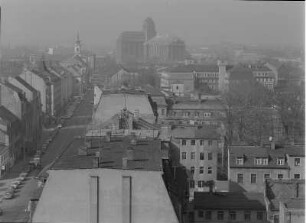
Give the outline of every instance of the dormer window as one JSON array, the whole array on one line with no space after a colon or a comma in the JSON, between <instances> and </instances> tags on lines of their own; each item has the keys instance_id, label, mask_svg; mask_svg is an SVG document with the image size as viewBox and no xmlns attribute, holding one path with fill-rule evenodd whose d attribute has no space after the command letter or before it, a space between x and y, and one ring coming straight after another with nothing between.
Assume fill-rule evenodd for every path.
<instances>
[{"instance_id":1,"label":"dormer window","mask_svg":"<svg viewBox=\"0 0 306 223\"><path fill-rule=\"evenodd\" d=\"M268 158L263 158L262 161L262 165L268 165Z\"/></svg>"},{"instance_id":2,"label":"dormer window","mask_svg":"<svg viewBox=\"0 0 306 223\"><path fill-rule=\"evenodd\" d=\"M244 163L243 157L237 157L236 160L236 164L239 165L243 165Z\"/></svg>"},{"instance_id":3,"label":"dormer window","mask_svg":"<svg viewBox=\"0 0 306 223\"><path fill-rule=\"evenodd\" d=\"M255 158L255 164L258 165L262 165L262 158Z\"/></svg>"},{"instance_id":4,"label":"dormer window","mask_svg":"<svg viewBox=\"0 0 306 223\"><path fill-rule=\"evenodd\" d=\"M285 159L283 158L278 158L277 161L277 165L284 165L285 163Z\"/></svg>"}]
</instances>

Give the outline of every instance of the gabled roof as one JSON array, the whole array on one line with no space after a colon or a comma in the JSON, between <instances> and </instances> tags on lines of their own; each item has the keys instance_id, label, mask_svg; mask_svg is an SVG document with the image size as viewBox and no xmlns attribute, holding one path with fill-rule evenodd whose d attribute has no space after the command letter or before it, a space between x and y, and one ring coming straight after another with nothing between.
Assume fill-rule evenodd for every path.
<instances>
[{"instance_id":1,"label":"gabled roof","mask_svg":"<svg viewBox=\"0 0 306 223\"><path fill-rule=\"evenodd\" d=\"M209 100L200 100L202 101L195 100L181 101L177 101L177 103L173 104L171 110L211 110L209 109L213 110L217 109L220 110L224 110L225 108L225 107L220 100L213 100L207 99Z\"/></svg>"},{"instance_id":2,"label":"gabled roof","mask_svg":"<svg viewBox=\"0 0 306 223\"><path fill-rule=\"evenodd\" d=\"M38 94L38 91L35 89L29 84L19 76L16 76L15 79L19 82L34 94Z\"/></svg>"},{"instance_id":3,"label":"gabled roof","mask_svg":"<svg viewBox=\"0 0 306 223\"><path fill-rule=\"evenodd\" d=\"M265 206L264 195L260 193L246 193L224 192L219 192L215 193L205 192L194 192L194 199L193 203L195 209L212 210L258 210L265 211Z\"/></svg>"},{"instance_id":4,"label":"gabled roof","mask_svg":"<svg viewBox=\"0 0 306 223\"><path fill-rule=\"evenodd\" d=\"M3 106L1 104L0 109L0 117L6 121L10 122L11 123L12 123L19 120L18 117L17 117L7 109Z\"/></svg>"}]
</instances>

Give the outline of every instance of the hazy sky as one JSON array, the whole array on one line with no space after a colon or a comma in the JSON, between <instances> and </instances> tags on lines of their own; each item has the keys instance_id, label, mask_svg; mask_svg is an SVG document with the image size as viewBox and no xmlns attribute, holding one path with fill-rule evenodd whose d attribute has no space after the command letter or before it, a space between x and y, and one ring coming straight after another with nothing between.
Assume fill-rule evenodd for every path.
<instances>
[{"instance_id":1,"label":"hazy sky","mask_svg":"<svg viewBox=\"0 0 306 223\"><path fill-rule=\"evenodd\" d=\"M304 13L305 9L304 2L263 2L228 0L0 0L2 11L2 40L4 45L30 44L47 45L63 45L73 44L77 31L79 31L84 44L90 46L94 45L109 46L115 46L115 40L120 32L128 30L140 30L144 19L149 16L153 18L158 33L175 35L185 40L187 45L217 43L221 41L228 41L246 44L291 44L295 45L304 43Z\"/></svg>"}]
</instances>

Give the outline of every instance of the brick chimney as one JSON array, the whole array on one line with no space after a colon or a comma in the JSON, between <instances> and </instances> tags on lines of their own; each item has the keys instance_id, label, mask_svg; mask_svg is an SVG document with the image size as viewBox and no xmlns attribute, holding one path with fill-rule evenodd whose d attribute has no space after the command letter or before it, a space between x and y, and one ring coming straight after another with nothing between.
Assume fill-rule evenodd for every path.
<instances>
[{"instance_id":1,"label":"brick chimney","mask_svg":"<svg viewBox=\"0 0 306 223\"><path fill-rule=\"evenodd\" d=\"M100 158L100 152L96 152L95 155L95 157L93 159L93 168L99 168Z\"/></svg>"},{"instance_id":2,"label":"brick chimney","mask_svg":"<svg viewBox=\"0 0 306 223\"><path fill-rule=\"evenodd\" d=\"M135 150L131 147L128 147L126 151L126 156L128 160L133 160L134 158L134 153L133 155L134 151L132 150Z\"/></svg>"}]
</instances>

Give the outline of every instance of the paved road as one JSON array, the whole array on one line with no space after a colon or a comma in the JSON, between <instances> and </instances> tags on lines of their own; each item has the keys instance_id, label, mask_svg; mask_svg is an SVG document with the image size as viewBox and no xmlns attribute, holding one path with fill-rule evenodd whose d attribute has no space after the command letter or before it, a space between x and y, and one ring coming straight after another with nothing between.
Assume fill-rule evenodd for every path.
<instances>
[{"instance_id":1,"label":"paved road","mask_svg":"<svg viewBox=\"0 0 306 223\"><path fill-rule=\"evenodd\" d=\"M41 159L42 166L44 167L52 163L55 159L61 155L73 140L75 136L84 135L86 129L86 125L90 122L92 109L93 93L91 90L87 95L84 96L84 99L79 105L74 112L73 116L68 120L64 124L63 128L59 130L59 132L54 139L49 145L47 150ZM3 200L0 206L3 210L3 216L0 216L0 222L21 222L27 220L27 215L25 211L29 201L33 196L38 188L37 180L30 176L24 184L19 190L16 194L16 197L10 200ZM31 173L36 175L38 172Z\"/></svg>"}]
</instances>

